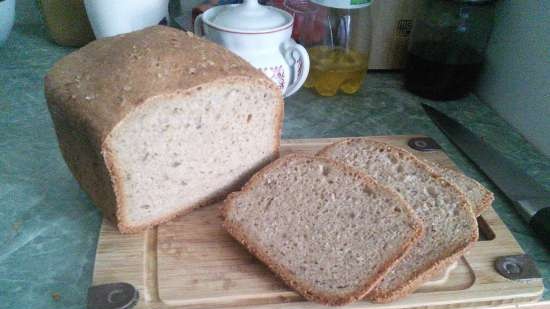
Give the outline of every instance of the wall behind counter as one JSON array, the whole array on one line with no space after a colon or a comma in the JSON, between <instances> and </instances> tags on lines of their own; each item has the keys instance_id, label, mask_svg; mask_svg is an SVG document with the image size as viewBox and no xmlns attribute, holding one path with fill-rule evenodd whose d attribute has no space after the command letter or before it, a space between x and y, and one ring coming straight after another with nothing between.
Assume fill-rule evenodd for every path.
<instances>
[{"instance_id":1,"label":"wall behind counter","mask_svg":"<svg viewBox=\"0 0 550 309\"><path fill-rule=\"evenodd\" d=\"M491 106L545 155L550 157L550 0L499 0L497 4L495 26L487 52L487 61L476 91L479 97Z\"/></svg>"}]
</instances>

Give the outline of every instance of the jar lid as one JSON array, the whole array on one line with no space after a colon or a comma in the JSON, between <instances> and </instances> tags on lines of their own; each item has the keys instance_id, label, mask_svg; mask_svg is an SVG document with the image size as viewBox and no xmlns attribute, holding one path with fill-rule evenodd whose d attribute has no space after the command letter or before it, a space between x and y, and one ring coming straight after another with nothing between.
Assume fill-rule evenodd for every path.
<instances>
[{"instance_id":1,"label":"jar lid","mask_svg":"<svg viewBox=\"0 0 550 309\"><path fill-rule=\"evenodd\" d=\"M373 1L374 0L309 0L312 2L322 6L335 8L342 9L356 9L366 7L371 5Z\"/></svg>"},{"instance_id":2,"label":"jar lid","mask_svg":"<svg viewBox=\"0 0 550 309\"><path fill-rule=\"evenodd\" d=\"M244 0L243 4L225 5L221 6L221 11L210 19L210 21L214 26L221 27L233 30L246 31L264 31L271 30L291 24L294 21L291 15L283 11L273 7L261 5L255 0Z\"/></svg>"}]
</instances>

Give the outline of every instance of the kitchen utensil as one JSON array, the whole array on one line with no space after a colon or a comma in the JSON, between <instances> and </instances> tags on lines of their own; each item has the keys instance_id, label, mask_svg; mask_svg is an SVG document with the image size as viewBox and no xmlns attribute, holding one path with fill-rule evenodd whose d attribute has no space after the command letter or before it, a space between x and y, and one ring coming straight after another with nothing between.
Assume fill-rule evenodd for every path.
<instances>
[{"instance_id":1,"label":"kitchen utensil","mask_svg":"<svg viewBox=\"0 0 550 309\"><path fill-rule=\"evenodd\" d=\"M9 35L14 24L15 16L15 0L0 0L0 46L6 41Z\"/></svg>"},{"instance_id":2,"label":"kitchen utensil","mask_svg":"<svg viewBox=\"0 0 550 309\"><path fill-rule=\"evenodd\" d=\"M434 100L449 100L458 99L465 96L471 91L480 72L484 59L484 54L492 28L494 13L494 0L424 0L421 4L413 27L408 50L407 64L405 72L405 87L413 93Z\"/></svg>"},{"instance_id":3,"label":"kitchen utensil","mask_svg":"<svg viewBox=\"0 0 550 309\"><path fill-rule=\"evenodd\" d=\"M87 13L92 27L96 37L101 38L134 31L158 24L166 24L168 15L168 0L118 0L114 1L110 0L84 0Z\"/></svg>"},{"instance_id":4,"label":"kitchen utensil","mask_svg":"<svg viewBox=\"0 0 550 309\"><path fill-rule=\"evenodd\" d=\"M95 39L86 11L83 0L75 0L71 1L59 0L40 0L40 5L49 34L53 41L58 44L64 46L79 47L84 45Z\"/></svg>"},{"instance_id":5,"label":"kitchen utensil","mask_svg":"<svg viewBox=\"0 0 550 309\"><path fill-rule=\"evenodd\" d=\"M291 39L293 20L292 16L284 11L273 7L260 5L256 0L245 0L243 4L224 5L211 8L196 18L194 30L197 35L204 36L213 41L222 45L243 58L255 67L260 69L279 86L285 96L289 96L296 92L304 83L309 71L309 58L306 49Z\"/></svg>"},{"instance_id":6,"label":"kitchen utensil","mask_svg":"<svg viewBox=\"0 0 550 309\"><path fill-rule=\"evenodd\" d=\"M327 307L305 301L289 289L262 264L251 255L222 228L218 210L219 204L213 204L196 210L173 221L139 234L119 234L111 224L105 220L101 229L94 267L93 285L120 282L130 283L139 290L140 298L138 308L241 308L249 305L255 308L321 309ZM402 300L389 304L374 304L363 301L353 304L352 308L487 308L491 306L503 308L507 305L522 307L539 299L543 291L542 279L527 274L521 282L509 279L497 271L495 261L500 257L523 254L522 249L491 207L478 219L481 239L448 273L436 276L413 294ZM413 136L387 136L371 138L405 148L418 156L446 167L453 167L452 163L440 148L434 148L435 142L425 137ZM340 139L282 140L281 156L292 152L314 154L323 147ZM513 265L508 261L499 268L513 270L524 266L523 258ZM410 148L407 143L413 138L417 149Z\"/></svg>"},{"instance_id":7,"label":"kitchen utensil","mask_svg":"<svg viewBox=\"0 0 550 309\"><path fill-rule=\"evenodd\" d=\"M550 247L550 192L548 191L520 169L512 162L505 158L497 151L455 120L449 117L427 105L422 104L423 108L440 129L446 134L448 138L490 178L513 203L522 217L531 227L546 246Z\"/></svg>"},{"instance_id":8,"label":"kitchen utensil","mask_svg":"<svg viewBox=\"0 0 550 309\"><path fill-rule=\"evenodd\" d=\"M321 25L322 40L312 42L307 46L311 61L311 71L304 87L315 89L317 93L323 96L332 96L337 94L339 90L348 94L353 94L359 90L365 77L368 66L368 60L373 26L370 13L370 7L372 0L351 1L327 0L310 0L323 8L322 13L323 18L315 23Z\"/></svg>"}]
</instances>

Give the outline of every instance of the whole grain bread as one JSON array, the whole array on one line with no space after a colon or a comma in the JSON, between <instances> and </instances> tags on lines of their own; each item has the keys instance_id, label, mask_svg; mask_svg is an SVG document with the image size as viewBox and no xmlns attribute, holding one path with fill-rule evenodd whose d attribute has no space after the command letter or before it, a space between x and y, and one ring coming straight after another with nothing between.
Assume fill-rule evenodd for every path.
<instances>
[{"instance_id":1,"label":"whole grain bread","mask_svg":"<svg viewBox=\"0 0 550 309\"><path fill-rule=\"evenodd\" d=\"M474 179L454 170L440 166L438 164L424 160L425 164L426 163L446 180L455 185L463 192L471 207L476 217L481 215L485 210L489 208L494 200L494 196L492 192L488 190L482 185Z\"/></svg>"},{"instance_id":2,"label":"whole grain bread","mask_svg":"<svg viewBox=\"0 0 550 309\"><path fill-rule=\"evenodd\" d=\"M330 305L342 305L359 299L371 290L390 269L422 235L423 229L414 212L395 191L379 184L371 178L331 160L300 155L289 155L272 163L253 176L241 191L230 194L223 205L224 228L288 284L307 299Z\"/></svg>"},{"instance_id":3,"label":"whole grain bread","mask_svg":"<svg viewBox=\"0 0 550 309\"><path fill-rule=\"evenodd\" d=\"M253 173L278 155L283 111L283 98L276 85L242 59L216 44L194 36L190 33L162 26L157 26L140 31L95 41L61 59L49 72L45 78L45 93L63 156L75 177L94 202L116 225L121 232L136 232L168 220L211 200L223 197L228 192L238 187Z\"/></svg>"},{"instance_id":4,"label":"whole grain bread","mask_svg":"<svg viewBox=\"0 0 550 309\"><path fill-rule=\"evenodd\" d=\"M382 184L390 186L400 193L413 208L426 227L425 237L412 248L410 252L400 261L365 298L375 302L389 302L412 293L418 286L459 258L478 239L478 231L476 219L464 195L453 185L448 182L427 165L405 150L379 142L363 138L354 138L330 145L319 152L319 156L339 161L369 175Z\"/></svg>"}]
</instances>

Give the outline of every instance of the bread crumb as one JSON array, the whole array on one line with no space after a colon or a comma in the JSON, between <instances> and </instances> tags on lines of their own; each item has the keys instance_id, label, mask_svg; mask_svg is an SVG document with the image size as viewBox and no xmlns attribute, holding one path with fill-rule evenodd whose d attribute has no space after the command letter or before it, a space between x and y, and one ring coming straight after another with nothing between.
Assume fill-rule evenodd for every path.
<instances>
[{"instance_id":1,"label":"bread crumb","mask_svg":"<svg viewBox=\"0 0 550 309\"><path fill-rule=\"evenodd\" d=\"M60 301L61 295L59 293L55 292L51 294L53 300L57 302L58 301Z\"/></svg>"}]
</instances>

